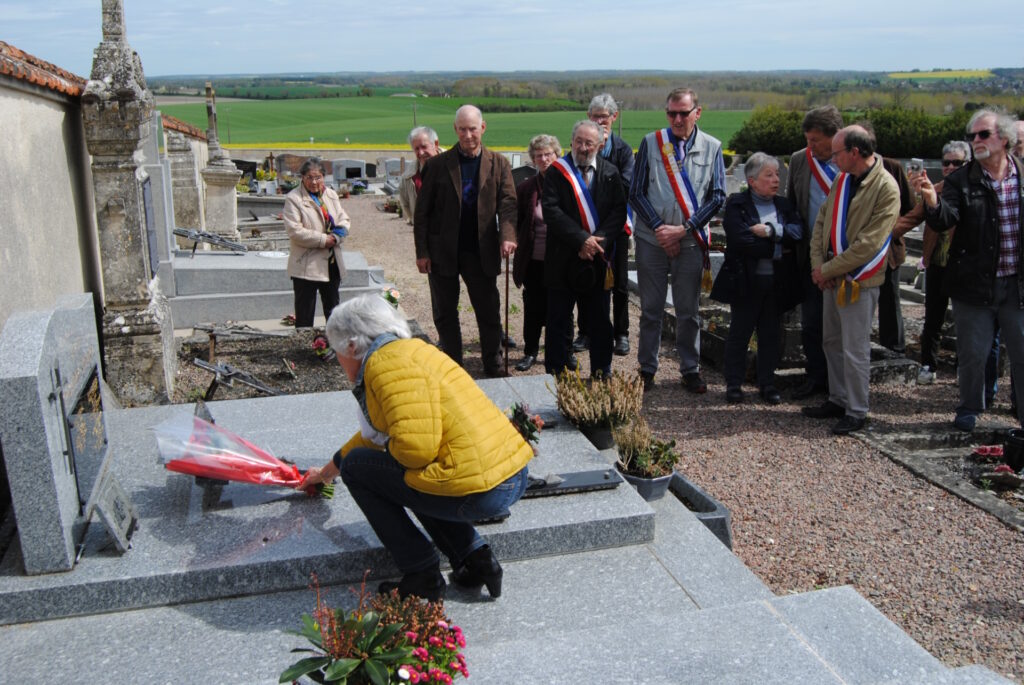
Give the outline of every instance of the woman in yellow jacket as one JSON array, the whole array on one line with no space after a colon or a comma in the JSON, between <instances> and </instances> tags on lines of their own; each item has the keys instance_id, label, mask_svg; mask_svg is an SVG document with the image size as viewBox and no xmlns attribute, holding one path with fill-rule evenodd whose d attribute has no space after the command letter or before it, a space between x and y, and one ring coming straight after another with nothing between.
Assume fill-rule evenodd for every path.
<instances>
[{"instance_id":1,"label":"woman in yellow jacket","mask_svg":"<svg viewBox=\"0 0 1024 685\"><path fill-rule=\"evenodd\" d=\"M471 522L508 514L508 508L522 496L527 484L527 463L534 454L519 432L459 365L433 345L411 338L407 323L389 303L378 295L364 295L336 306L327 324L327 336L348 378L355 384L353 393L360 405L360 428L324 467L310 469L300 488L340 477L404 576L399 583L381 583L380 593L397 588L400 594L436 600L444 596L446 584L440 572L438 549L448 557L453 570L450 580L465 587L486 586L492 598L501 595L502 568ZM414 513L434 542L427 539L407 515L406 508Z\"/></svg>"}]
</instances>

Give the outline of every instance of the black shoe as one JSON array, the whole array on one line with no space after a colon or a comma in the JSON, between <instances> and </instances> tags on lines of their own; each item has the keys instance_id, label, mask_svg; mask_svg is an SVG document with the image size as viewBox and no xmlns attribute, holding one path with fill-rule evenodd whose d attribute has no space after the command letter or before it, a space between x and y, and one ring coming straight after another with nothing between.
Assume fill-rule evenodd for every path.
<instances>
[{"instance_id":1,"label":"black shoe","mask_svg":"<svg viewBox=\"0 0 1024 685\"><path fill-rule=\"evenodd\" d=\"M536 362L536 356L534 355L527 354L516 364L514 368L518 371L523 372L528 371Z\"/></svg>"},{"instance_id":2,"label":"black shoe","mask_svg":"<svg viewBox=\"0 0 1024 685\"><path fill-rule=\"evenodd\" d=\"M738 404L744 402L744 394L741 388L737 387L727 387L725 398L727 403L732 404Z\"/></svg>"},{"instance_id":3,"label":"black shoe","mask_svg":"<svg viewBox=\"0 0 1024 685\"><path fill-rule=\"evenodd\" d=\"M517 349L517 343L514 339L503 334L501 343L503 347L510 349Z\"/></svg>"},{"instance_id":4,"label":"black shoe","mask_svg":"<svg viewBox=\"0 0 1024 685\"><path fill-rule=\"evenodd\" d=\"M866 418L858 418L843 414L845 415L832 427L831 432L836 435L845 435L863 428L866 422Z\"/></svg>"},{"instance_id":5,"label":"black shoe","mask_svg":"<svg viewBox=\"0 0 1024 685\"><path fill-rule=\"evenodd\" d=\"M415 596L431 602L436 602L444 598L446 591L446 583L437 565L425 570L405 574L399 582L389 581L381 582L378 586L377 594L388 594L393 590L397 589L400 597L404 599L409 596Z\"/></svg>"},{"instance_id":6,"label":"black shoe","mask_svg":"<svg viewBox=\"0 0 1024 685\"><path fill-rule=\"evenodd\" d=\"M584 334L580 334L572 343L572 352L581 352L585 350L589 349L590 341L588 336Z\"/></svg>"},{"instance_id":7,"label":"black shoe","mask_svg":"<svg viewBox=\"0 0 1024 685\"><path fill-rule=\"evenodd\" d=\"M617 336L613 350L614 355L625 356L630 353L630 344L627 336Z\"/></svg>"},{"instance_id":8,"label":"black shoe","mask_svg":"<svg viewBox=\"0 0 1024 685\"><path fill-rule=\"evenodd\" d=\"M449 575L450 580L457 585L468 588L478 588L485 584L489 594L492 598L498 598L501 594L503 571L501 566L494 556L489 546L486 545L469 554L463 562L455 567Z\"/></svg>"},{"instance_id":9,"label":"black shoe","mask_svg":"<svg viewBox=\"0 0 1024 685\"><path fill-rule=\"evenodd\" d=\"M762 388L760 392L761 397L768 405L777 405L781 403L781 396L778 390L772 386L767 386L769 387Z\"/></svg>"},{"instance_id":10,"label":"black shoe","mask_svg":"<svg viewBox=\"0 0 1024 685\"><path fill-rule=\"evenodd\" d=\"M691 372L682 376L682 385L690 392L696 394L705 394L707 390L707 384L697 372Z\"/></svg>"},{"instance_id":11,"label":"black shoe","mask_svg":"<svg viewBox=\"0 0 1024 685\"><path fill-rule=\"evenodd\" d=\"M796 388L791 396L795 399L805 399L818 394L827 394L827 384L823 383L818 383L810 379L808 379L801 385Z\"/></svg>"},{"instance_id":12,"label":"black shoe","mask_svg":"<svg viewBox=\"0 0 1024 685\"><path fill-rule=\"evenodd\" d=\"M655 378L653 373L642 371L640 371L639 374L643 384L643 391L647 392L654 388L655 384Z\"/></svg>"},{"instance_id":13,"label":"black shoe","mask_svg":"<svg viewBox=\"0 0 1024 685\"><path fill-rule=\"evenodd\" d=\"M827 399L823 404L816 406L802 407L801 412L804 416L817 419L836 418L844 417L847 414L845 408Z\"/></svg>"}]
</instances>

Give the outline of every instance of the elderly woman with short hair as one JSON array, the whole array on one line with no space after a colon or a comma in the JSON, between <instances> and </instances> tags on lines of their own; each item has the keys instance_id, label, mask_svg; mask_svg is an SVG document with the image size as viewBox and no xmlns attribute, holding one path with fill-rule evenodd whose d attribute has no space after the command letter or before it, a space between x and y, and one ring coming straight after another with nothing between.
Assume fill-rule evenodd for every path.
<instances>
[{"instance_id":1,"label":"elderly woman with short hair","mask_svg":"<svg viewBox=\"0 0 1024 685\"><path fill-rule=\"evenodd\" d=\"M777 159L759 151L749 157L744 168L748 189L731 195L726 201L724 222L727 244L724 262L711 293L712 298L730 304L731 318L725 346L724 370L727 403L741 403L744 398L742 386L746 371L746 354L752 333L757 330L757 379L762 399L769 404L780 404L781 398L775 384L775 372L780 354L780 316L798 304L802 297L793 247L802 237L802 224L784 196L777 195L779 187L779 164Z\"/></svg>"},{"instance_id":2,"label":"elderly woman with short hair","mask_svg":"<svg viewBox=\"0 0 1024 685\"><path fill-rule=\"evenodd\" d=\"M411 336L407 322L379 295L363 295L338 305L327 323L327 336L349 380L355 384L353 395L358 399L360 428L323 468L311 468L299 488L333 480L338 474L403 575L399 583L381 583L378 592L386 593L396 588L402 597L412 595L435 601L445 596L446 584L440 572L437 547L452 563L451 581L468 588L486 585L491 598L500 596L503 570L471 522L508 515L509 507L521 497L527 485L527 465L534 452L502 411L490 400L463 369L436 347ZM405 511L412 511L432 540L423 535Z\"/></svg>"},{"instance_id":3,"label":"elderly woman with short hair","mask_svg":"<svg viewBox=\"0 0 1024 685\"><path fill-rule=\"evenodd\" d=\"M525 372L537 362L541 332L547 318L547 290L544 284L544 264L547 228L544 220L541 203L544 176L548 169L563 152L557 137L541 133L530 140L528 153L537 173L517 186L517 247L513 262L513 279L516 285L523 287L524 356L515 366L516 371Z\"/></svg>"},{"instance_id":4,"label":"elderly woman with short hair","mask_svg":"<svg viewBox=\"0 0 1024 685\"><path fill-rule=\"evenodd\" d=\"M340 240L348 233L350 221L336 192L324 185L324 165L316 157L305 160L300 169L301 183L286 196L282 217L290 242L287 272L293 283L296 328L312 328L314 320L317 293L320 295L325 320L339 301L339 286L345 274Z\"/></svg>"}]
</instances>

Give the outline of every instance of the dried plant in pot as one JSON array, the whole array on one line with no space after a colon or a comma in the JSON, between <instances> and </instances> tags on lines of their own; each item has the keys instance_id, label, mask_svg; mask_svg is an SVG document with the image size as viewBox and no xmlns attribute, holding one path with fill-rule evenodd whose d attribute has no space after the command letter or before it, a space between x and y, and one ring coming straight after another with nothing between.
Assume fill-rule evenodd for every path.
<instances>
[{"instance_id":1,"label":"dried plant in pot","mask_svg":"<svg viewBox=\"0 0 1024 685\"><path fill-rule=\"evenodd\" d=\"M625 479L633 485L644 499L648 501L659 499L665 494L680 456L675 448L675 441L663 441L654 437L645 419L639 415L635 415L633 419L628 423L613 429L613 438L618 448L619 456L616 466Z\"/></svg>"},{"instance_id":2,"label":"dried plant in pot","mask_svg":"<svg viewBox=\"0 0 1024 685\"><path fill-rule=\"evenodd\" d=\"M608 377L584 380L578 371L565 370L555 377L555 393L558 409L567 419L584 433L598 449L607 449L613 446L611 430L640 414L643 400L643 383L638 375L614 372Z\"/></svg>"}]
</instances>

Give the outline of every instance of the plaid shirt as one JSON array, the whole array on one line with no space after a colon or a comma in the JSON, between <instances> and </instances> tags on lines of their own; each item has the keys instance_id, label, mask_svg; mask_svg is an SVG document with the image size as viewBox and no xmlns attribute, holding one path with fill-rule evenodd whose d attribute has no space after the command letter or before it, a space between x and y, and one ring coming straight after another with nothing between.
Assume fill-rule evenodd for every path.
<instances>
[{"instance_id":1,"label":"plaid shirt","mask_svg":"<svg viewBox=\"0 0 1024 685\"><path fill-rule=\"evenodd\" d=\"M1000 251L996 277L1006 277L1014 275L1018 272L1019 197L1016 167L1012 160L1008 160L1008 171L1002 181L995 180L983 166L982 170L988 183L997 196L997 211L1000 229Z\"/></svg>"}]
</instances>

